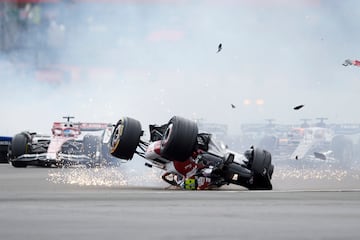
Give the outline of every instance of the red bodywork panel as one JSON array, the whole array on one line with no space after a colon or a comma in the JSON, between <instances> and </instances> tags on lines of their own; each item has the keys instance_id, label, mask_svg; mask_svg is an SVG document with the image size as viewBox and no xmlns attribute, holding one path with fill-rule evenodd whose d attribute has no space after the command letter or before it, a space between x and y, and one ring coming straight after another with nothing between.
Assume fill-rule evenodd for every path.
<instances>
[{"instance_id":1,"label":"red bodywork panel","mask_svg":"<svg viewBox=\"0 0 360 240\"><path fill-rule=\"evenodd\" d=\"M358 66L360 66L360 61L358 60L354 60L353 63L353 65Z\"/></svg>"}]
</instances>

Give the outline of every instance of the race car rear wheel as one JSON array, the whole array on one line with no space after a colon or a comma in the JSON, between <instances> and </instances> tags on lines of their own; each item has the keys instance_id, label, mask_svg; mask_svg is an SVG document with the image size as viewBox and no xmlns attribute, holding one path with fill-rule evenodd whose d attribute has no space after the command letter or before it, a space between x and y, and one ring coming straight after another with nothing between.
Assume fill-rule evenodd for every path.
<instances>
[{"instance_id":1,"label":"race car rear wheel","mask_svg":"<svg viewBox=\"0 0 360 240\"><path fill-rule=\"evenodd\" d=\"M197 139L198 129L197 124L194 122L184 118L177 116L173 116L170 120L161 141L161 155L166 158L170 160L182 161L186 161L192 154L195 148Z\"/></svg>"},{"instance_id":2,"label":"race car rear wheel","mask_svg":"<svg viewBox=\"0 0 360 240\"><path fill-rule=\"evenodd\" d=\"M139 121L128 117L119 120L115 127L111 137L110 144L110 151L113 156L121 159L130 160L133 156L140 141L140 137L141 137L143 132L141 128L141 125Z\"/></svg>"}]
</instances>

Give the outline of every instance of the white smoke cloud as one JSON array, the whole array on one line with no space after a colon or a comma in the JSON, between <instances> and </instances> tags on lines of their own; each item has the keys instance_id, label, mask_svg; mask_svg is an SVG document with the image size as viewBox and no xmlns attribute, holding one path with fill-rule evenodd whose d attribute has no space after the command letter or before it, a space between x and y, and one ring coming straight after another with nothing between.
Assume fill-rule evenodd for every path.
<instances>
[{"instance_id":1,"label":"white smoke cloud","mask_svg":"<svg viewBox=\"0 0 360 240\"><path fill-rule=\"evenodd\" d=\"M357 17L358 1L300 1L296 4L290 4L285 1L210 1L189 1L170 3L156 1L146 4L141 1L128 1L116 3L76 2L44 6L45 12L51 16L51 22L37 33L31 32L26 36L30 42L40 36L59 48L46 50L38 44L29 51L17 49L16 54L21 55L26 64L19 64L13 54L0 52L2 100L0 106L2 112L0 134L10 135L26 129L45 133L49 132L53 121L59 121L63 115L74 115L78 121L116 122L123 115L139 118L145 128L148 123L165 123L173 114L191 118L201 118L211 121L229 124L231 130L237 132L242 122L263 122L265 118L274 118L279 122L299 122L300 118L328 117L330 122L360 122L360 113L347 106L359 102L359 70L354 67L345 68L341 64L345 58L357 58L359 38ZM50 83L39 80L38 65L47 66L45 60L70 72L61 76L66 79L59 83ZM297 112L292 111L292 106L305 103L305 108ZM219 42L223 44L223 51L216 53ZM41 54L35 58L34 51L40 49ZM263 105L254 104L258 99L263 100ZM251 104L243 105L244 99L249 99ZM230 103L237 105L236 109L231 109Z\"/></svg>"}]
</instances>

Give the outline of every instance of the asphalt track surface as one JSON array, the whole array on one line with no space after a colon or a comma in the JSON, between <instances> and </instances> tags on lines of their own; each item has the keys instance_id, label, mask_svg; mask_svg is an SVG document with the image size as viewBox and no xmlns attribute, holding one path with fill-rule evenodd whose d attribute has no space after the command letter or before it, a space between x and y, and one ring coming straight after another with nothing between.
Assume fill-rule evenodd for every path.
<instances>
[{"instance_id":1,"label":"asphalt track surface","mask_svg":"<svg viewBox=\"0 0 360 240\"><path fill-rule=\"evenodd\" d=\"M35 240L71 239L82 240L97 239L101 240L108 239L238 239L360 239L360 192L356 189L360 187L358 178L334 184L331 179L325 182L282 179L281 174L274 177L274 191L249 191L245 189L230 186L218 191L187 191L166 189L161 185L150 185L143 187L139 184L100 184L94 183L85 185L73 179L68 182L64 176L70 176L74 170L64 170L29 167L25 169L14 168L7 164L0 164L0 240L20 239Z\"/></svg>"}]
</instances>

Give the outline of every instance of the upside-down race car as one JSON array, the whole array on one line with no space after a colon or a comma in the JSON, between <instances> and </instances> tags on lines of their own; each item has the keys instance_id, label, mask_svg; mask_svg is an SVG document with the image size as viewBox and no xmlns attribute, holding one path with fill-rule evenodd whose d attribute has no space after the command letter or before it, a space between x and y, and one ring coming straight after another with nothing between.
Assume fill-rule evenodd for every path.
<instances>
[{"instance_id":1,"label":"upside-down race car","mask_svg":"<svg viewBox=\"0 0 360 240\"><path fill-rule=\"evenodd\" d=\"M150 141L142 140L143 132L140 122L134 119L127 117L120 119L116 125L112 134L110 142L110 150L112 155L118 158L126 160L132 159L135 153L149 161L144 164L150 167L154 166L166 171L162 176L163 180L172 185L186 189L199 189L197 190L217 188L231 183L255 190L259 189L268 190L272 189L271 179L274 168L271 162L271 154L265 150L251 147L244 155L233 152L217 143L210 133L198 133L198 127L196 123L178 116L174 116L168 123L160 126L154 125L149 125L150 135Z\"/></svg>"},{"instance_id":2,"label":"upside-down race car","mask_svg":"<svg viewBox=\"0 0 360 240\"><path fill-rule=\"evenodd\" d=\"M117 159L110 155L108 145L113 127L113 124L101 123L89 123L71 122L69 117L64 117L68 119L67 122L54 122L52 129L52 136L42 135L25 131L15 135L12 140L9 150L9 160L14 167L25 167L29 165L42 166L54 166L85 165L91 167L99 165Z\"/></svg>"}]
</instances>

